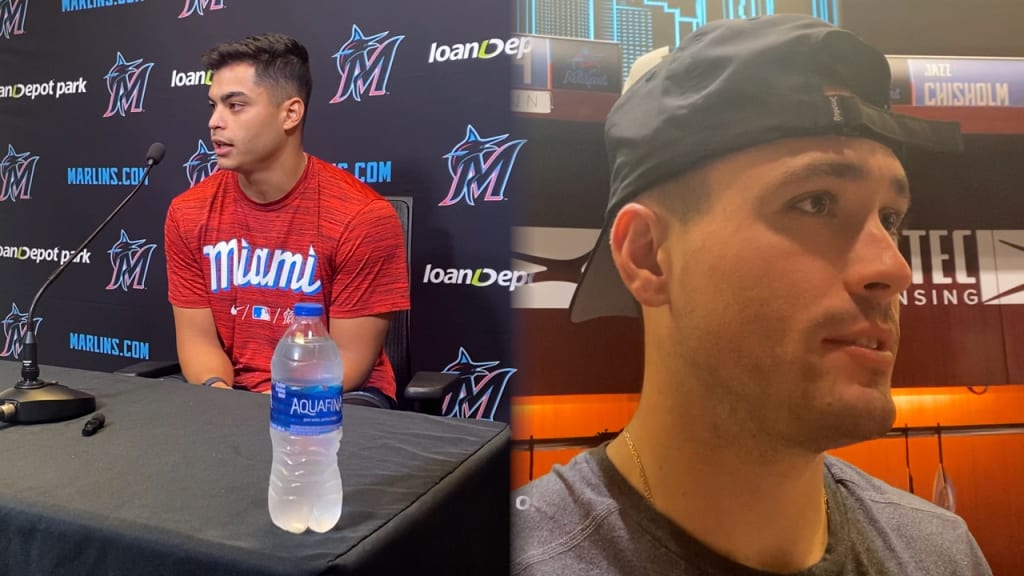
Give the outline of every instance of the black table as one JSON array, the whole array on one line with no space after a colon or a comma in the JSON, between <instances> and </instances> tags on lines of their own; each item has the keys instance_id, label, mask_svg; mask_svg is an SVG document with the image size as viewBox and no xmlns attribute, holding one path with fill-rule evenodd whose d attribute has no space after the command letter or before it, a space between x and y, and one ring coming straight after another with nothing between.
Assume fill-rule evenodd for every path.
<instances>
[{"instance_id":1,"label":"black table","mask_svg":"<svg viewBox=\"0 0 1024 576\"><path fill-rule=\"evenodd\" d=\"M339 456L344 490L341 523L327 534L289 534L272 525L267 510L267 487L272 455L268 430L269 396L245 392L207 388L175 382L43 366L42 377L95 394L107 425L92 438L80 435L87 417L65 422L22 426L0 424L0 575L145 575L161 574L236 575L389 574L503 574L508 572L509 467L508 428L504 424L472 420L459 420L351 406L344 411L344 435ZM19 363L0 361L0 390L17 381Z\"/></svg>"}]
</instances>

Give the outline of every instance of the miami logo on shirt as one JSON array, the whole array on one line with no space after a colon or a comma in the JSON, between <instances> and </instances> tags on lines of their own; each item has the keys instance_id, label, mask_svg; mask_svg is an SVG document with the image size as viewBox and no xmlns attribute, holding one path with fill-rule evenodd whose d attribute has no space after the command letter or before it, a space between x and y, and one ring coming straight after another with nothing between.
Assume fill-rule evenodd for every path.
<instances>
[{"instance_id":1,"label":"miami logo on shirt","mask_svg":"<svg viewBox=\"0 0 1024 576\"><path fill-rule=\"evenodd\" d=\"M298 254L285 250L253 247L244 238L218 242L203 247L203 254L208 259L210 267L210 289L213 294L236 287L260 287L311 295L319 293L322 288L320 280L316 279L317 256L311 244L306 255Z\"/></svg>"}]
</instances>

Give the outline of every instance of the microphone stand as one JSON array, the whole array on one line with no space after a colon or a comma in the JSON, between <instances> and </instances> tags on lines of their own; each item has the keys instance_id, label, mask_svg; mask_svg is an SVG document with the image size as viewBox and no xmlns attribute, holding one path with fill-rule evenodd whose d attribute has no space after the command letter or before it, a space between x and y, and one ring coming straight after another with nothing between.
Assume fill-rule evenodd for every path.
<instances>
[{"instance_id":1,"label":"microphone stand","mask_svg":"<svg viewBox=\"0 0 1024 576\"><path fill-rule=\"evenodd\" d=\"M96 410L95 397L91 394L70 388L58 383L39 379L40 371L37 360L38 347L33 323L36 305L43 294L49 287L132 198L145 182L153 166L162 160L165 150L162 144L157 143L150 147L145 171L138 184L88 238L79 246L77 250L48 277L34 297L30 307L23 339L21 378L14 386L0 393L0 422L27 424L62 421L78 418Z\"/></svg>"}]
</instances>

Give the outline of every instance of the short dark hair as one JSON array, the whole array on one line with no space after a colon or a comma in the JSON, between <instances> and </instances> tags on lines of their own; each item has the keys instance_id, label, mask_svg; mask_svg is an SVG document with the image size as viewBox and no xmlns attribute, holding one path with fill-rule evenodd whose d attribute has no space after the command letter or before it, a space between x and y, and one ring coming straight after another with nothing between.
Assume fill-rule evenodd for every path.
<instances>
[{"instance_id":1,"label":"short dark hair","mask_svg":"<svg viewBox=\"0 0 1024 576\"><path fill-rule=\"evenodd\" d=\"M656 205L683 224L687 224L707 212L712 201L710 188L703 171L698 168L690 171L657 184L637 197L636 201L643 204L648 203Z\"/></svg>"},{"instance_id":2,"label":"short dark hair","mask_svg":"<svg viewBox=\"0 0 1024 576\"><path fill-rule=\"evenodd\" d=\"M251 36L239 41L227 42L217 45L202 56L202 63L207 69L215 71L232 64L247 63L254 65L256 82L273 87L281 100L297 95L308 109L312 88L312 76L310 72L308 50L294 38L278 33L270 33L256 36Z\"/></svg>"}]
</instances>

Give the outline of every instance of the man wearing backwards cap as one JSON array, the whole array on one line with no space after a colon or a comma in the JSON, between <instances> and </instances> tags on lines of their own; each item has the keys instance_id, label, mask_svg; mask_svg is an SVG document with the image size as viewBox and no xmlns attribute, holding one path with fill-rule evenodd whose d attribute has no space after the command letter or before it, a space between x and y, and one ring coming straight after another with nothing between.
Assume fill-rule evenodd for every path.
<instances>
[{"instance_id":1,"label":"man wearing backwards cap","mask_svg":"<svg viewBox=\"0 0 1024 576\"><path fill-rule=\"evenodd\" d=\"M823 454L828 450L881 436L891 428L896 413L889 389L899 333L897 296L910 283L910 271L895 242L910 201L908 182L899 158L906 150L959 151L959 126L897 116L888 111L890 71L883 55L852 34L807 16L783 15L741 21L714 22L689 35L680 47L638 78L611 110L604 130L611 168L611 195L604 228L571 304L572 319L642 313L645 354L642 395L633 419L617 439L581 454L520 490L513 516L512 574L828 574L915 575L992 574L963 519Z\"/></svg>"}]
</instances>

